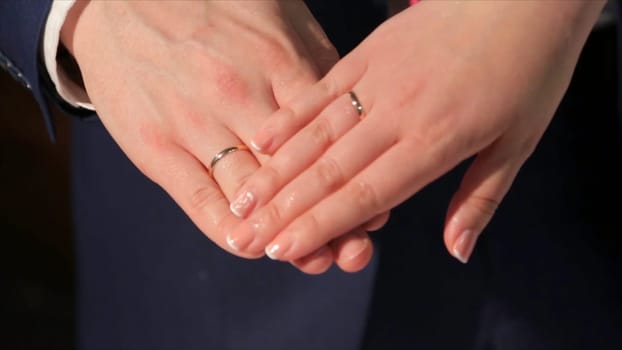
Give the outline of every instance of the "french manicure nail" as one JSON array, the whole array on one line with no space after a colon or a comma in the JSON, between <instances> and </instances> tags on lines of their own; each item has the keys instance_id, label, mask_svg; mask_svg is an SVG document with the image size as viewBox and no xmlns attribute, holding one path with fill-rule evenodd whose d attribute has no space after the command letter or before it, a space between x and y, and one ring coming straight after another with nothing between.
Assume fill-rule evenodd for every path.
<instances>
[{"instance_id":1,"label":"french manicure nail","mask_svg":"<svg viewBox=\"0 0 622 350\"><path fill-rule=\"evenodd\" d=\"M353 260L359 256L366 250L369 243L369 239L365 239L361 241L357 241L354 245L353 243L347 245L342 253L348 261L349 261Z\"/></svg>"},{"instance_id":2,"label":"french manicure nail","mask_svg":"<svg viewBox=\"0 0 622 350\"><path fill-rule=\"evenodd\" d=\"M226 242L233 250L238 251L244 250L251 245L254 240L255 236L255 225L247 222L243 222L237 226L234 231L226 236Z\"/></svg>"},{"instance_id":3,"label":"french manicure nail","mask_svg":"<svg viewBox=\"0 0 622 350\"><path fill-rule=\"evenodd\" d=\"M274 244L266 247L265 252L268 257L273 260L278 260L278 256L277 254L280 248L279 244Z\"/></svg>"},{"instance_id":4,"label":"french manicure nail","mask_svg":"<svg viewBox=\"0 0 622 350\"><path fill-rule=\"evenodd\" d=\"M471 255L478 237L477 233L471 230L464 230L458 237L456 242L452 250L454 257L466 265Z\"/></svg>"},{"instance_id":5,"label":"french manicure nail","mask_svg":"<svg viewBox=\"0 0 622 350\"><path fill-rule=\"evenodd\" d=\"M259 145L258 146L254 140L251 140L250 143L251 147L256 151L261 152L262 150L262 149Z\"/></svg>"},{"instance_id":6,"label":"french manicure nail","mask_svg":"<svg viewBox=\"0 0 622 350\"><path fill-rule=\"evenodd\" d=\"M232 213L236 216L241 218L245 217L249 215L251 210L252 210L255 203L255 198L252 192L244 191L230 204L230 209Z\"/></svg>"},{"instance_id":7,"label":"french manicure nail","mask_svg":"<svg viewBox=\"0 0 622 350\"><path fill-rule=\"evenodd\" d=\"M291 245L291 243L285 238L280 237L278 243L272 243L266 246L265 252L268 257L273 260L292 260L290 259L285 259Z\"/></svg>"},{"instance_id":8,"label":"french manicure nail","mask_svg":"<svg viewBox=\"0 0 622 350\"><path fill-rule=\"evenodd\" d=\"M271 145L272 141L272 134L270 128L261 128L255 135L251 141L251 147L257 151L260 152L266 151Z\"/></svg>"},{"instance_id":9,"label":"french manicure nail","mask_svg":"<svg viewBox=\"0 0 622 350\"><path fill-rule=\"evenodd\" d=\"M232 249L237 252L241 250L240 249L235 239L230 236L232 235L227 235L226 238L227 243L231 249L232 247Z\"/></svg>"}]
</instances>

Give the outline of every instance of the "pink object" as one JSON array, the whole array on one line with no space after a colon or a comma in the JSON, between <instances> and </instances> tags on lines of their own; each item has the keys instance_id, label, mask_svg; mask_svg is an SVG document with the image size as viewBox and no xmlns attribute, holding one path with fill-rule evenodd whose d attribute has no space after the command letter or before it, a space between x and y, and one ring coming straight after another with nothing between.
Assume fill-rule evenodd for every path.
<instances>
[{"instance_id":1,"label":"pink object","mask_svg":"<svg viewBox=\"0 0 622 350\"><path fill-rule=\"evenodd\" d=\"M410 0L410 5L414 5L421 0Z\"/></svg>"}]
</instances>

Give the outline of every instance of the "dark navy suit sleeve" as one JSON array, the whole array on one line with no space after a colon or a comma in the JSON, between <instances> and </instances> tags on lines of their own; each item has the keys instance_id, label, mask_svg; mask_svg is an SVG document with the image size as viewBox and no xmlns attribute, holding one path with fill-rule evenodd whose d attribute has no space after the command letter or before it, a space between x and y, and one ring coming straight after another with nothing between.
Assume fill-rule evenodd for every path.
<instances>
[{"instance_id":1,"label":"dark navy suit sleeve","mask_svg":"<svg viewBox=\"0 0 622 350\"><path fill-rule=\"evenodd\" d=\"M65 106L58 97L55 89L50 81L41 59L41 51L44 29L51 6L53 0L0 0L0 66L25 87L31 91L42 112L46 126L52 139L54 138L54 126L49 106L50 102L55 103L64 111L77 116L85 116L85 112Z\"/></svg>"},{"instance_id":2,"label":"dark navy suit sleeve","mask_svg":"<svg viewBox=\"0 0 622 350\"><path fill-rule=\"evenodd\" d=\"M45 73L40 65L40 49L44 26L53 0L1 0L0 5L0 64L9 74L32 92L42 111L49 133L53 135L54 129L50 112L44 91L45 87L42 77Z\"/></svg>"}]
</instances>

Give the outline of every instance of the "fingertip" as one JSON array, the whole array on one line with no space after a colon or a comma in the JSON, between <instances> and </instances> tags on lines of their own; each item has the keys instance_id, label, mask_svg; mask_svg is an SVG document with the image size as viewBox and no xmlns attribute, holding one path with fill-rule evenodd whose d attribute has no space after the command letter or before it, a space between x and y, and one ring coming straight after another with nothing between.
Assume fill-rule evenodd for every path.
<instances>
[{"instance_id":1,"label":"fingertip","mask_svg":"<svg viewBox=\"0 0 622 350\"><path fill-rule=\"evenodd\" d=\"M239 218L243 219L249 216L253 210L256 205L256 199L254 193L251 191L246 190L242 190L235 198L234 200L230 202L229 208L232 214Z\"/></svg>"},{"instance_id":2,"label":"fingertip","mask_svg":"<svg viewBox=\"0 0 622 350\"><path fill-rule=\"evenodd\" d=\"M453 257L465 265L469 260L472 254L478 238L483 229L484 228L474 224L476 222L472 216L473 213L467 213L469 208L463 208L456 210L451 210L444 230L443 237L446 248Z\"/></svg>"},{"instance_id":3,"label":"fingertip","mask_svg":"<svg viewBox=\"0 0 622 350\"><path fill-rule=\"evenodd\" d=\"M273 138L272 133L268 130L261 128L255 135L250 142L250 145L253 150L261 154L271 155L273 153L271 147Z\"/></svg>"},{"instance_id":4,"label":"fingertip","mask_svg":"<svg viewBox=\"0 0 622 350\"><path fill-rule=\"evenodd\" d=\"M334 242L333 247L336 264L345 272L353 273L361 270L367 266L373 254L373 244L371 240L365 232L362 232L350 235L339 241Z\"/></svg>"},{"instance_id":5,"label":"fingertip","mask_svg":"<svg viewBox=\"0 0 622 350\"><path fill-rule=\"evenodd\" d=\"M258 141L255 141L254 139L250 141L250 145L253 150L257 152L262 153L262 148L263 147L259 146Z\"/></svg>"},{"instance_id":6,"label":"fingertip","mask_svg":"<svg viewBox=\"0 0 622 350\"><path fill-rule=\"evenodd\" d=\"M454 244L458 235L458 231L460 224L458 217L456 216L455 207L453 204L456 201L452 200L447 215L443 232L443 240L446 247L449 253L453 255L452 253Z\"/></svg>"},{"instance_id":7,"label":"fingertip","mask_svg":"<svg viewBox=\"0 0 622 350\"><path fill-rule=\"evenodd\" d=\"M324 246L315 252L309 255L302 258L291 261L290 263L301 271L308 274L314 275L321 274L325 272L331 267L334 260L333 253L331 249L327 246Z\"/></svg>"},{"instance_id":8,"label":"fingertip","mask_svg":"<svg viewBox=\"0 0 622 350\"><path fill-rule=\"evenodd\" d=\"M390 211L389 211L382 213L373 218L363 225L363 229L368 232L371 232L379 230L386 225L390 217Z\"/></svg>"},{"instance_id":9,"label":"fingertip","mask_svg":"<svg viewBox=\"0 0 622 350\"><path fill-rule=\"evenodd\" d=\"M281 144L277 139L283 138L287 139L297 130L294 125L290 125L294 115L291 109L284 107L277 111L265 121L252 138L250 142L252 148L259 153L268 155L272 155Z\"/></svg>"},{"instance_id":10,"label":"fingertip","mask_svg":"<svg viewBox=\"0 0 622 350\"><path fill-rule=\"evenodd\" d=\"M477 231L467 229L460 233L457 240L454 244L451 253L455 258L464 264L468 263L476 244L479 235Z\"/></svg>"}]
</instances>

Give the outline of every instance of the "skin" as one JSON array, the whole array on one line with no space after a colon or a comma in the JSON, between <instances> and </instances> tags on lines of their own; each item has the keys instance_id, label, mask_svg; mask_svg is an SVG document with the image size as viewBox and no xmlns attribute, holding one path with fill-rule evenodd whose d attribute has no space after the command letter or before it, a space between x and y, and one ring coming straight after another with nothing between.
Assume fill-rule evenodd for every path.
<instances>
[{"instance_id":1,"label":"skin","mask_svg":"<svg viewBox=\"0 0 622 350\"><path fill-rule=\"evenodd\" d=\"M302 1L231 2L227 1L79 1L71 10L61 33L62 42L74 56L82 74L86 90L107 130L133 163L149 178L166 190L204 234L219 246L231 253L246 258L263 257L263 252L241 252L227 235L241 220L229 211L230 201L243 183L268 157L255 152L237 151L219 161L212 174L208 171L213 156L227 147L248 143L261 123L281 106L319 80L338 59L336 51ZM371 246L364 226L350 230L347 234L296 264L303 272L316 273L325 271L334 261L333 252L349 247ZM378 227L377 221L367 226Z\"/></svg>"},{"instance_id":2,"label":"skin","mask_svg":"<svg viewBox=\"0 0 622 350\"><path fill-rule=\"evenodd\" d=\"M475 157L448 206L443 238L450 254L466 263L480 235L514 180L522 165L535 149L567 88L581 50L604 5L603 1L527 1L424 1L385 22L357 48L337 64L324 78L266 121L252 140L258 152L274 155L243 186L239 193L251 192L255 201L240 210L246 219L231 233L241 244L241 250L251 254L266 250L273 259L288 261L300 259L327 242L367 220L396 206L467 158ZM365 109L362 120L357 117L348 93L354 90Z\"/></svg>"}]
</instances>

